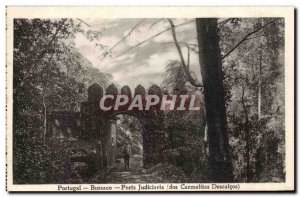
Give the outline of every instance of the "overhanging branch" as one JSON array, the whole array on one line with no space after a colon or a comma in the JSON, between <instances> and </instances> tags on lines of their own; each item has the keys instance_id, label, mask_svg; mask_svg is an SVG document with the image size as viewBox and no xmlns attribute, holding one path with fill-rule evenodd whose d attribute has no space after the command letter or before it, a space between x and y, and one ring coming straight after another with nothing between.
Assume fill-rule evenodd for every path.
<instances>
[{"instance_id":1,"label":"overhanging branch","mask_svg":"<svg viewBox=\"0 0 300 197\"><path fill-rule=\"evenodd\" d=\"M117 58L122 56L130 51L135 48L147 42L160 35L172 29L172 27L171 27L169 28L168 28L152 36L137 44L131 47L124 52L120 54L113 58ZM188 24L195 21L194 19L189 21L188 21L175 26L173 27L175 28Z\"/></svg>"},{"instance_id":2,"label":"overhanging branch","mask_svg":"<svg viewBox=\"0 0 300 197\"><path fill-rule=\"evenodd\" d=\"M188 66L185 62L181 48L177 40L175 29L175 26L172 20L170 19L168 19L169 22L171 26L171 29L174 42L180 57L181 63L183 67L188 78L188 80L193 86L198 87L203 87L203 86L200 82L193 78L189 70L189 64ZM189 63L189 57L188 59L188 65ZM188 52L189 54L189 49Z\"/></svg>"},{"instance_id":3,"label":"overhanging branch","mask_svg":"<svg viewBox=\"0 0 300 197\"><path fill-rule=\"evenodd\" d=\"M106 54L108 54L110 52L119 44L129 36L130 36L133 31L142 23L147 19L143 19L137 23L129 32L116 43L108 50Z\"/></svg>"},{"instance_id":4,"label":"overhanging branch","mask_svg":"<svg viewBox=\"0 0 300 197\"><path fill-rule=\"evenodd\" d=\"M276 21L277 20L279 19L275 19L271 21L260 27L255 29L250 32L242 39L231 49L225 54L222 56L222 60L232 53L232 52L248 39L250 36L258 32L265 27L270 24Z\"/></svg>"}]
</instances>

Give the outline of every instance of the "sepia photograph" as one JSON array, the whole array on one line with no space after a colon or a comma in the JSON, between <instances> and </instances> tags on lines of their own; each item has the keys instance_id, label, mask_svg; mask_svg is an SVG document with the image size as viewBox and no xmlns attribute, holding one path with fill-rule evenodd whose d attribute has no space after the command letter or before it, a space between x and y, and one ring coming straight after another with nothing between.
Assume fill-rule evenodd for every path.
<instances>
[{"instance_id":1,"label":"sepia photograph","mask_svg":"<svg viewBox=\"0 0 300 197\"><path fill-rule=\"evenodd\" d=\"M7 7L7 151L8 191L90 191L94 192L111 191L131 192L176 191L294 191L294 186L294 27L294 7L210 8L116 7L73 8L69 7Z\"/></svg>"}]
</instances>

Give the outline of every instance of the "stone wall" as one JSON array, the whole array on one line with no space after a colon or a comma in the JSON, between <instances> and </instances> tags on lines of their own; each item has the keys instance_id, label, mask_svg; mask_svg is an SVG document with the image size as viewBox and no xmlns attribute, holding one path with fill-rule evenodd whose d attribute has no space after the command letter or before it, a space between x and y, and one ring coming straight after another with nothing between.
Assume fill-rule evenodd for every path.
<instances>
[{"instance_id":1,"label":"stone wall","mask_svg":"<svg viewBox=\"0 0 300 197\"><path fill-rule=\"evenodd\" d=\"M116 162L116 121L113 119L117 116L115 115L124 113L134 116L140 120L144 128L143 135L143 157L144 167L148 168L156 164L158 159L155 155L155 149L157 138L156 134L160 129L163 118L163 112L159 111L158 112L150 111L129 111L125 110L117 113L113 111L104 113L100 110L99 105L100 100L104 94L113 95L123 94L129 96L130 99L133 96L129 87L125 86L121 89L120 93L114 84L110 85L105 92L102 87L97 84L93 84L88 89L88 97L87 101L82 103L80 112L52 112L48 115L47 122L47 137L68 138L74 137L75 138L85 140L98 141L96 151L99 165L103 167L108 167L114 165ZM150 95L162 95L161 89L158 86L154 85L149 88L148 93ZM147 93L144 87L139 85L135 88L134 95L146 95Z\"/></svg>"},{"instance_id":2,"label":"stone wall","mask_svg":"<svg viewBox=\"0 0 300 197\"><path fill-rule=\"evenodd\" d=\"M64 111L62 112L52 112L48 114L47 119L47 130L46 137L49 138L55 137L58 138L62 138L67 137L65 138L75 137L73 138L80 136L81 128L80 113L76 112L68 112Z\"/></svg>"}]
</instances>

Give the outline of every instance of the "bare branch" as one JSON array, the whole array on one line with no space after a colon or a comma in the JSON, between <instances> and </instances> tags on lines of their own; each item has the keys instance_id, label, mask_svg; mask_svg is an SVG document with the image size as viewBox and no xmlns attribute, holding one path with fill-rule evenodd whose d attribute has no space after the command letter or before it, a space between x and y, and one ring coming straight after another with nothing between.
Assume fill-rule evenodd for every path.
<instances>
[{"instance_id":1,"label":"bare branch","mask_svg":"<svg viewBox=\"0 0 300 197\"><path fill-rule=\"evenodd\" d=\"M91 27L91 25L90 25L81 19L77 18L75 18L89 27Z\"/></svg>"},{"instance_id":2,"label":"bare branch","mask_svg":"<svg viewBox=\"0 0 300 197\"><path fill-rule=\"evenodd\" d=\"M265 35L257 35L259 36L255 36L247 38L246 40L249 40L257 38L264 36Z\"/></svg>"},{"instance_id":3,"label":"bare branch","mask_svg":"<svg viewBox=\"0 0 300 197\"><path fill-rule=\"evenodd\" d=\"M145 43L150 40L151 40L156 37L172 29L172 27L170 28L168 28L163 31L156 34L137 44L131 47L127 50L124 52L120 54L113 58L117 58L127 53L133 49ZM175 26L174 27L174 28L182 26L195 21L195 19L188 21Z\"/></svg>"},{"instance_id":4,"label":"bare branch","mask_svg":"<svg viewBox=\"0 0 300 197\"><path fill-rule=\"evenodd\" d=\"M186 45L190 46L188 45L192 46L199 47L197 46L199 45L190 43L182 42L178 42L176 43ZM173 44L176 42L163 42L165 43L160 43L163 44Z\"/></svg>"},{"instance_id":5,"label":"bare branch","mask_svg":"<svg viewBox=\"0 0 300 197\"><path fill-rule=\"evenodd\" d=\"M271 21L260 27L255 29L250 32L242 39L230 50L224 55L222 56L222 60L223 59L233 52L234 50L244 42L252 35L258 32L265 27L270 24L276 21L277 20L279 19L275 19Z\"/></svg>"},{"instance_id":6,"label":"bare branch","mask_svg":"<svg viewBox=\"0 0 300 197\"><path fill-rule=\"evenodd\" d=\"M163 20L164 20L164 18L160 18L162 19L159 19L150 25L149 30L158 23Z\"/></svg>"},{"instance_id":7,"label":"bare branch","mask_svg":"<svg viewBox=\"0 0 300 197\"><path fill-rule=\"evenodd\" d=\"M184 65L182 66L186 66L185 61L183 57L182 51L181 48L178 43L175 30L174 27L175 27L173 21L170 19L168 19L169 22L171 26L172 34L174 41L174 43L178 51L180 57L181 63Z\"/></svg>"},{"instance_id":8,"label":"bare branch","mask_svg":"<svg viewBox=\"0 0 300 197\"><path fill-rule=\"evenodd\" d=\"M199 52L195 49L197 48L194 48L199 46L197 44L193 44L182 42L178 42L178 44L184 45L192 51L197 54L199 54ZM161 43L162 45L165 44L173 44L176 42L164 42L166 43ZM196 46L194 47L189 47L191 46Z\"/></svg>"},{"instance_id":9,"label":"bare branch","mask_svg":"<svg viewBox=\"0 0 300 197\"><path fill-rule=\"evenodd\" d=\"M168 19L169 22L171 26L172 34L174 41L176 47L180 57L181 63L181 64L183 67L188 78L188 80L193 86L198 87L203 87L203 86L200 82L193 78L189 70L189 66L185 63L180 45L178 43L175 30L175 26L172 20L170 19Z\"/></svg>"},{"instance_id":10,"label":"bare branch","mask_svg":"<svg viewBox=\"0 0 300 197\"><path fill-rule=\"evenodd\" d=\"M191 50L192 51L197 54L199 54L199 51L198 51L194 48L189 47Z\"/></svg>"},{"instance_id":11,"label":"bare branch","mask_svg":"<svg viewBox=\"0 0 300 197\"><path fill-rule=\"evenodd\" d=\"M131 33L142 23L147 19L143 19L137 23L129 32L116 43L105 53L107 54L112 51L115 47L129 36L130 36ZM105 54L104 59L106 56Z\"/></svg>"}]
</instances>

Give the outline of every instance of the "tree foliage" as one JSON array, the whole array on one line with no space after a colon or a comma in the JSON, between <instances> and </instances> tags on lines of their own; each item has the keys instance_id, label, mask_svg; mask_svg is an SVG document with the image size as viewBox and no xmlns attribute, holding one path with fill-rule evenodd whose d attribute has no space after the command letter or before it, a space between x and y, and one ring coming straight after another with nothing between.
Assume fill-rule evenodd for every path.
<instances>
[{"instance_id":1,"label":"tree foliage","mask_svg":"<svg viewBox=\"0 0 300 197\"><path fill-rule=\"evenodd\" d=\"M198 42L199 51L193 51L200 54L202 79L208 77L208 70L217 65L206 66L211 62L222 60L222 67L214 68L216 72L209 73L211 79L202 84L189 68L189 59L185 62L175 31L176 27L169 18L171 27L132 47L136 47L167 31L172 31L176 48L182 61L172 60L166 65L162 83L163 94L198 94L202 101L200 111L189 111L151 112L147 114L151 125L147 125L155 134L160 136L155 150L160 161L172 169L180 168L185 175L185 181L196 182L204 182L213 181L209 174L212 167L209 159L213 152L208 150L207 130L210 131L211 141L219 142L218 146L228 140L214 139L210 129L207 129L208 118L207 102L215 101L215 106L211 106L211 113L220 110L219 103L223 104L223 96L225 100L226 114L222 114L224 123L229 135L229 151L232 162L234 181L239 182L285 182L285 143L284 56L284 20L279 18L234 18L218 21L214 19L213 29L216 36L213 47L210 42ZM74 152L72 148L74 139L52 142L57 148L54 152L49 145L45 144L48 111L79 111L81 102L87 100L86 88L96 82L116 95L118 84L111 86L112 75L100 71L81 55L75 47L74 40L76 34L80 33L90 40L98 40L102 35L101 31L83 29L84 21L73 19L16 19L14 23L13 92L13 113L14 131L13 135L14 183L35 183L81 181L81 177L68 168L69 158ZM134 154L142 154L142 137L143 127L137 119L124 115L119 126L117 143L119 147L128 142L132 141ZM98 43L96 47L104 57L111 56L112 50L118 43L110 49L106 46ZM208 49L216 52L204 61L203 51ZM204 102L202 90L204 84L204 94L210 92L212 97ZM139 94L145 94L145 88L138 86L135 92ZM150 91L161 93L159 86L151 86ZM81 145L90 151L93 149L93 143ZM221 120L219 116L210 116L210 120L216 121ZM199 29L203 24L197 20ZM135 30L136 25L125 37ZM68 173L65 178L61 171ZM215 94L217 85L219 93ZM146 20L142 19L139 24Z\"/></svg>"},{"instance_id":2,"label":"tree foliage","mask_svg":"<svg viewBox=\"0 0 300 197\"><path fill-rule=\"evenodd\" d=\"M242 181L251 182L255 181L257 182L284 181L284 99L284 68L283 63L284 31L284 22L280 19L273 19L264 18L260 19L237 19L231 20L228 24L221 27L220 31L221 39L220 46L224 52L245 35L245 32L250 32L254 29L258 29L266 24L271 23L250 37L239 47L234 50L223 62L223 68L225 76L225 84L227 92L227 111L229 126L231 133L231 147L235 169L235 179Z\"/></svg>"},{"instance_id":3,"label":"tree foliage","mask_svg":"<svg viewBox=\"0 0 300 197\"><path fill-rule=\"evenodd\" d=\"M46 159L50 159L50 149L43 143L47 124L47 118L48 112L61 110L68 111L78 111L80 108L80 103L87 98L85 88L91 83L95 81L99 82L102 86L107 86L111 76L91 68L91 64L85 59L81 55L75 48L74 43L75 33L81 33L85 34L79 23L72 19L15 19L14 24L14 50L13 63L14 67L13 86L14 104L13 108L14 134L13 138L14 148L14 180L18 183L35 183L38 176L41 178L40 173L51 171L53 164Z\"/></svg>"}]
</instances>

